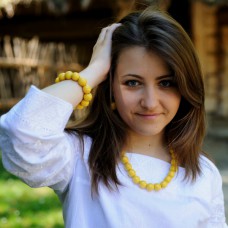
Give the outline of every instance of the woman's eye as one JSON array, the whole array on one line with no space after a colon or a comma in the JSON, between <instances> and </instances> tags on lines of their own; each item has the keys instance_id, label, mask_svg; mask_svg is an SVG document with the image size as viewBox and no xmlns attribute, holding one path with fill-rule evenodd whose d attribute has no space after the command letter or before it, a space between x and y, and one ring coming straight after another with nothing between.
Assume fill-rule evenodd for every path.
<instances>
[{"instance_id":1,"label":"woman's eye","mask_svg":"<svg viewBox=\"0 0 228 228\"><path fill-rule=\"evenodd\" d=\"M172 80L164 80L159 83L162 87L172 87L174 84Z\"/></svg>"},{"instance_id":2,"label":"woman's eye","mask_svg":"<svg viewBox=\"0 0 228 228\"><path fill-rule=\"evenodd\" d=\"M135 87L139 85L140 83L138 81L134 80L129 80L125 82L126 85L130 87Z\"/></svg>"}]
</instances>

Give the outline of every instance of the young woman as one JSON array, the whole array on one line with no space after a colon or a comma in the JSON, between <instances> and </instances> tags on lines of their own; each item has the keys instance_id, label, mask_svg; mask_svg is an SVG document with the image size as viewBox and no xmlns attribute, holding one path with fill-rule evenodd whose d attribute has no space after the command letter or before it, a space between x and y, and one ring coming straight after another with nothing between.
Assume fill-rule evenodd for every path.
<instances>
[{"instance_id":1,"label":"young woman","mask_svg":"<svg viewBox=\"0 0 228 228\"><path fill-rule=\"evenodd\" d=\"M60 74L56 81L57 83L42 90L32 86L27 95L8 113L1 117L0 131L4 165L7 170L21 178L32 187L48 186L55 190L63 204L63 212L66 227L90 228L95 227L126 228L135 227L139 228L156 227L163 228L226 227L221 177L216 167L203 153L201 148L205 130L204 89L199 63L191 41L180 25L165 13L149 8L142 12L131 13L118 23L103 29L94 48L93 54L88 67L78 74L70 72ZM78 126L64 130L74 107L80 108L84 107L91 103L87 117ZM91 88L97 88L92 100Z\"/></svg>"}]
</instances>

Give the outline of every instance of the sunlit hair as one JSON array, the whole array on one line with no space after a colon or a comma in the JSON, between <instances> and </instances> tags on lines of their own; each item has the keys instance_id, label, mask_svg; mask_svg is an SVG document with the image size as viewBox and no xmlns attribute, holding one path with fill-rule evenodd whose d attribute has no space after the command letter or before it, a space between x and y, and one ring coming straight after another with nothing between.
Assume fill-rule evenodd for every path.
<instances>
[{"instance_id":1,"label":"sunlit hair","mask_svg":"<svg viewBox=\"0 0 228 228\"><path fill-rule=\"evenodd\" d=\"M177 87L182 97L178 112L166 129L167 146L172 147L176 154L179 165L185 168L186 172L185 179L194 181L200 172L199 158L202 151L202 145L205 129L204 90L200 65L191 40L181 26L175 20L165 13L158 10L148 8L141 12L135 12L130 14L121 20L122 25L115 30L112 39L112 65L108 78L98 86L90 111L86 119L79 125L74 128L81 137L85 134L90 136L93 141L89 157L89 165L91 173L92 183L92 189L97 193L100 180L110 189L121 184L117 177L116 170L120 157L121 151L126 140L126 125L116 111L111 111L112 93L112 82L119 56L122 51L127 48L137 46L144 47L145 49L158 55L164 60L173 74Z\"/></svg>"}]
</instances>

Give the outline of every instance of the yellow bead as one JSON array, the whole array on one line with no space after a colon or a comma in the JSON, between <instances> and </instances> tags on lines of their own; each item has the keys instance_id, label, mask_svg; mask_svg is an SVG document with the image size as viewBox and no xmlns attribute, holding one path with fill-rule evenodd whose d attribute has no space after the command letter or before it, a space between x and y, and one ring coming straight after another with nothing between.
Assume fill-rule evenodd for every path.
<instances>
[{"instance_id":1,"label":"yellow bead","mask_svg":"<svg viewBox=\"0 0 228 228\"><path fill-rule=\"evenodd\" d=\"M85 107L89 105L89 102L84 100L82 100L80 104L81 105Z\"/></svg>"},{"instance_id":2,"label":"yellow bead","mask_svg":"<svg viewBox=\"0 0 228 228\"><path fill-rule=\"evenodd\" d=\"M144 189L144 187L145 189L147 185L146 181L140 181L139 184L140 187Z\"/></svg>"},{"instance_id":3,"label":"yellow bead","mask_svg":"<svg viewBox=\"0 0 228 228\"><path fill-rule=\"evenodd\" d=\"M141 179L137 176L134 176L133 178L133 182L136 184L138 184L140 180Z\"/></svg>"},{"instance_id":4,"label":"yellow bead","mask_svg":"<svg viewBox=\"0 0 228 228\"><path fill-rule=\"evenodd\" d=\"M128 170L128 174L130 177L134 177L135 175L135 171L133 169L129 169L131 170Z\"/></svg>"},{"instance_id":5,"label":"yellow bead","mask_svg":"<svg viewBox=\"0 0 228 228\"><path fill-rule=\"evenodd\" d=\"M77 107L75 108L79 110L85 108L83 106L79 104L80 105L75 106Z\"/></svg>"},{"instance_id":6,"label":"yellow bead","mask_svg":"<svg viewBox=\"0 0 228 228\"><path fill-rule=\"evenodd\" d=\"M59 80L61 81L65 80L65 73L60 73L58 76Z\"/></svg>"},{"instance_id":7,"label":"yellow bead","mask_svg":"<svg viewBox=\"0 0 228 228\"><path fill-rule=\"evenodd\" d=\"M168 176L173 177L174 177L175 173L176 172L170 171L168 175Z\"/></svg>"},{"instance_id":8,"label":"yellow bead","mask_svg":"<svg viewBox=\"0 0 228 228\"><path fill-rule=\"evenodd\" d=\"M171 160L171 165L176 165L176 161L175 160Z\"/></svg>"},{"instance_id":9,"label":"yellow bead","mask_svg":"<svg viewBox=\"0 0 228 228\"><path fill-rule=\"evenodd\" d=\"M170 169L170 171L174 171L175 172L176 171L176 167L175 166L171 166Z\"/></svg>"},{"instance_id":10,"label":"yellow bead","mask_svg":"<svg viewBox=\"0 0 228 228\"><path fill-rule=\"evenodd\" d=\"M71 77L72 80L77 81L78 81L79 77L80 77L78 73L76 72L74 72Z\"/></svg>"},{"instance_id":11,"label":"yellow bead","mask_svg":"<svg viewBox=\"0 0 228 228\"><path fill-rule=\"evenodd\" d=\"M140 177L136 175L136 174L135 170L133 170L128 158L123 151L121 154L121 160L124 165L125 169L127 170L128 174L132 179L132 181L136 184L138 184L140 188L145 189L148 191L153 191L151 190L159 191L164 188L166 188L175 175L177 170L178 170L177 162L174 157L172 160L171 158L171 165L169 171L169 172L165 178L161 183L151 184L153 183L147 183L146 181L140 180ZM171 152L171 156L174 156L172 150Z\"/></svg>"},{"instance_id":12,"label":"yellow bead","mask_svg":"<svg viewBox=\"0 0 228 228\"><path fill-rule=\"evenodd\" d=\"M127 171L131 169L132 169L132 167L130 163L125 163L124 166Z\"/></svg>"},{"instance_id":13,"label":"yellow bead","mask_svg":"<svg viewBox=\"0 0 228 228\"><path fill-rule=\"evenodd\" d=\"M161 190L162 186L161 188L161 184L155 184L154 186L154 190L157 191Z\"/></svg>"},{"instance_id":14,"label":"yellow bead","mask_svg":"<svg viewBox=\"0 0 228 228\"><path fill-rule=\"evenodd\" d=\"M116 103L115 102L111 102L111 108L112 110L116 110Z\"/></svg>"},{"instance_id":15,"label":"yellow bead","mask_svg":"<svg viewBox=\"0 0 228 228\"><path fill-rule=\"evenodd\" d=\"M59 78L57 77L55 80L56 83L60 82Z\"/></svg>"},{"instance_id":16,"label":"yellow bead","mask_svg":"<svg viewBox=\"0 0 228 228\"><path fill-rule=\"evenodd\" d=\"M163 180L169 183L172 179L170 176L168 176Z\"/></svg>"},{"instance_id":17,"label":"yellow bead","mask_svg":"<svg viewBox=\"0 0 228 228\"><path fill-rule=\"evenodd\" d=\"M146 187L147 190L150 191L154 190L154 184L147 184Z\"/></svg>"},{"instance_id":18,"label":"yellow bead","mask_svg":"<svg viewBox=\"0 0 228 228\"><path fill-rule=\"evenodd\" d=\"M70 80L72 76L72 72L71 71L67 71L65 74L65 78L68 80Z\"/></svg>"},{"instance_id":19,"label":"yellow bead","mask_svg":"<svg viewBox=\"0 0 228 228\"><path fill-rule=\"evenodd\" d=\"M77 72L68 71L65 73L60 73L56 79L55 80L56 84L57 83L64 80L69 80L71 79L78 82L78 83L82 88L84 94L83 95L83 99L80 103L80 104L75 107L74 109L82 109L87 106L89 105L89 101L93 100L92 99L92 94L90 93L92 89L91 88L91 87L87 85L87 80L81 77L80 76Z\"/></svg>"},{"instance_id":20,"label":"yellow bead","mask_svg":"<svg viewBox=\"0 0 228 228\"><path fill-rule=\"evenodd\" d=\"M93 100L92 99L92 95L93 94L89 93L87 94L86 94L83 96L84 100L89 101Z\"/></svg>"},{"instance_id":21,"label":"yellow bead","mask_svg":"<svg viewBox=\"0 0 228 228\"><path fill-rule=\"evenodd\" d=\"M81 77L79 77L78 82L78 84L82 87L83 87L87 84L87 80Z\"/></svg>"},{"instance_id":22,"label":"yellow bead","mask_svg":"<svg viewBox=\"0 0 228 228\"><path fill-rule=\"evenodd\" d=\"M121 159L123 164L125 164L129 162L129 161L127 156L123 156L122 159Z\"/></svg>"},{"instance_id":23,"label":"yellow bead","mask_svg":"<svg viewBox=\"0 0 228 228\"><path fill-rule=\"evenodd\" d=\"M83 91L85 94L89 94L91 91L92 90L90 86L86 85L83 87Z\"/></svg>"},{"instance_id":24,"label":"yellow bead","mask_svg":"<svg viewBox=\"0 0 228 228\"><path fill-rule=\"evenodd\" d=\"M161 183L161 187L164 188L168 185L168 182L166 181L162 181Z\"/></svg>"}]
</instances>

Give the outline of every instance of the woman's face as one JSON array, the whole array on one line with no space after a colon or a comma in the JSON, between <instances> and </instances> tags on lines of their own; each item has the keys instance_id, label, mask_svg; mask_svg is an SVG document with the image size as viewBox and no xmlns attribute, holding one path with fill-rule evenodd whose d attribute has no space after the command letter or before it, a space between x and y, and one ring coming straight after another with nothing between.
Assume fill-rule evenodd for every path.
<instances>
[{"instance_id":1,"label":"woman's face","mask_svg":"<svg viewBox=\"0 0 228 228\"><path fill-rule=\"evenodd\" d=\"M113 86L113 91L117 109L122 119L128 126L131 133L142 136L152 136L160 134L163 136L165 128L175 116L178 110L180 104L181 96L175 84L173 76L164 61L157 55L152 52L148 52L144 47L131 47L122 51L118 59L117 66L115 72Z\"/></svg>"}]
</instances>

